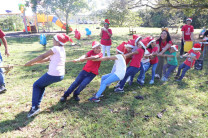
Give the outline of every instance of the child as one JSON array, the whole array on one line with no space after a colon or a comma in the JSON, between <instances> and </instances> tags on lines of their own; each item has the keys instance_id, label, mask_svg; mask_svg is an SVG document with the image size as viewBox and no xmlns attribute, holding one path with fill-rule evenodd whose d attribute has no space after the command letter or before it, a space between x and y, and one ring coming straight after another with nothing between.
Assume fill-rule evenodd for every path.
<instances>
[{"instance_id":1,"label":"child","mask_svg":"<svg viewBox=\"0 0 208 138\"><path fill-rule=\"evenodd\" d=\"M201 50L201 45L199 43L195 43L197 44L194 44L193 48L187 53L183 55L183 57L187 57L185 61L179 66L178 71L176 77L177 81L181 81L185 75L185 74L188 70L194 66L196 60L199 59L199 58L201 54L199 51ZM182 68L183 70L181 76L180 75Z\"/></svg>"},{"instance_id":2,"label":"child","mask_svg":"<svg viewBox=\"0 0 208 138\"><path fill-rule=\"evenodd\" d=\"M28 118L33 116L39 112L40 110L39 106L40 106L41 101L45 91L45 88L49 85L56 82L63 80L65 72L65 64L66 56L64 46L65 43L69 41L69 37L67 35L63 34L58 34L53 37L53 45L54 45L50 50L43 54L37 57L25 64L25 66L31 66L37 63L41 63L45 62L50 61L49 68L48 72L46 73L33 84L32 104L31 110L29 112L27 116Z\"/></svg>"},{"instance_id":3,"label":"child","mask_svg":"<svg viewBox=\"0 0 208 138\"><path fill-rule=\"evenodd\" d=\"M6 91L4 77L3 70L4 69L0 68L0 93L4 93ZM0 38L2 41L5 48L5 55L8 57L10 55L8 50L7 41L5 37L5 36L4 32L0 29ZM0 66L2 66L3 62L3 60L0 52ZM0 41L0 45L1 47L1 43Z\"/></svg>"},{"instance_id":4,"label":"child","mask_svg":"<svg viewBox=\"0 0 208 138\"><path fill-rule=\"evenodd\" d=\"M125 56L120 54L118 54L114 56L101 58L96 60L97 61L116 60L115 61L115 71L113 73L107 74L103 76L102 76L100 88L96 94L95 95L95 96L90 98L89 101L95 102L99 102L100 100L99 98L104 91L106 87L107 86L114 82L122 80L124 78L126 71L126 65Z\"/></svg>"},{"instance_id":5,"label":"child","mask_svg":"<svg viewBox=\"0 0 208 138\"><path fill-rule=\"evenodd\" d=\"M109 29L110 21L109 23L108 19L106 19L104 24L104 28L101 29L100 38L101 36L101 41L102 49L103 57L105 57L105 51L107 51L107 56L110 57L110 50L112 42L111 43L112 31L113 30Z\"/></svg>"},{"instance_id":6,"label":"child","mask_svg":"<svg viewBox=\"0 0 208 138\"><path fill-rule=\"evenodd\" d=\"M150 44L150 45L145 52L145 54L142 60L143 70L142 68L140 74L137 79L137 83L141 85L144 85L145 74L150 67L151 65L151 58L156 55L155 54L154 52L157 52L158 48L156 46L156 39L155 41L153 37ZM152 75L156 76L155 75L155 72L157 65L155 66L153 65L152 71ZM150 84L153 84L154 82L154 77L153 77L150 82Z\"/></svg>"},{"instance_id":7,"label":"child","mask_svg":"<svg viewBox=\"0 0 208 138\"><path fill-rule=\"evenodd\" d=\"M195 28L191 25L192 21L192 18L188 18L186 21L187 24L183 26L181 30L182 32L182 37L181 44L180 55L181 59L184 52L184 43L187 41L194 41L193 35L194 29Z\"/></svg>"},{"instance_id":8,"label":"child","mask_svg":"<svg viewBox=\"0 0 208 138\"><path fill-rule=\"evenodd\" d=\"M60 100L61 102L65 102L68 96L74 91L73 98L77 101L81 100L80 99L78 96L83 89L94 79L97 74L98 76L98 72L101 62L102 61L92 61L103 56L101 52L101 46L98 42L94 41L92 44L92 50L90 50L87 54L82 56L78 59L75 59L74 62L80 62L87 61L83 69L79 74L75 80L64 94L61 98Z\"/></svg>"},{"instance_id":9,"label":"child","mask_svg":"<svg viewBox=\"0 0 208 138\"><path fill-rule=\"evenodd\" d=\"M171 50L170 48L169 50L165 52L166 53L160 56L167 57L167 65L166 63L163 67L163 76L161 80L164 81L168 81L168 78L173 71L174 71L178 64L177 57L177 53L176 53L178 50L178 45L175 45L171 46Z\"/></svg>"},{"instance_id":10,"label":"child","mask_svg":"<svg viewBox=\"0 0 208 138\"><path fill-rule=\"evenodd\" d=\"M151 41L151 38L149 37L147 38L146 38L140 41L138 47L137 51L127 54L126 57L127 58L133 55L131 62L128 68L127 69L124 79L120 81L120 82L118 87L113 90L116 92L124 92L123 88L129 76L135 76L135 75L140 69L141 64L141 60L144 54L145 50L149 45Z\"/></svg>"}]
</instances>

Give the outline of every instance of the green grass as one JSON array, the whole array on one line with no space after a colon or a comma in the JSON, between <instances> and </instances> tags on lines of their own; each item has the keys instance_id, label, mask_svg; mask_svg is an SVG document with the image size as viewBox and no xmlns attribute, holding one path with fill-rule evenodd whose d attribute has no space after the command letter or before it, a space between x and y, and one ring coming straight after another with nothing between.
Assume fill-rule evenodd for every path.
<instances>
[{"instance_id":1,"label":"green grass","mask_svg":"<svg viewBox=\"0 0 208 138\"><path fill-rule=\"evenodd\" d=\"M47 65L38 65L30 67L15 67L6 77L6 84L8 91L0 96L0 137L92 137L208 137L208 89L207 85L208 77L208 62L206 57L203 70L199 71L192 69L187 73L183 81L179 83L174 81L173 75L167 83L161 83L158 79L154 85L148 85L151 76L147 75L145 87L139 88L135 81L132 86L125 85L125 93L119 94L113 92L114 83L105 91L100 103L92 103L87 101L99 88L100 80L102 75L110 72L113 65L113 61L107 61L102 63L100 69L100 74L82 91L80 96L81 100L79 103L69 98L67 102L63 104L59 103L59 99L74 80L83 67L84 63L66 63L66 69L67 73L63 81L49 86L46 89L45 95L41 104L41 112L33 118L27 119L27 113L31 107L32 87L33 83L47 71ZM44 48L40 45L38 36L29 38L7 38L11 56L7 58L3 55L4 51L3 47L0 48L4 59L4 65L11 64L23 64L35 57L45 52ZM68 60L76 58L84 54L89 51L93 40L99 40L99 31L95 29L90 29L93 31L92 40L80 40L81 46L65 46ZM115 53L115 47L123 41L127 40L132 37L128 35L128 28L113 28L113 43L111 53ZM137 32L145 36L153 34L153 36L158 37L160 32L160 28L138 28ZM174 42L180 44L180 35L173 34ZM160 120L155 116L164 109L167 109ZM48 40L47 50L52 47L51 36L47 36ZM146 98L143 100L136 100L133 96L142 95ZM180 64L185 60L178 58ZM81 35L84 37L84 30ZM69 34L72 38L75 35ZM150 116L146 120L145 116Z\"/></svg>"}]
</instances>

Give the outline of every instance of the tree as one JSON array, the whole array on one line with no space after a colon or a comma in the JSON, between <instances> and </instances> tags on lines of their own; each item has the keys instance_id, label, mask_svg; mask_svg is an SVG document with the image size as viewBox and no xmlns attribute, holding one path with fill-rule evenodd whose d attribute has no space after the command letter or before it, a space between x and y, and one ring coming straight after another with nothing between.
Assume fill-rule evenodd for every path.
<instances>
[{"instance_id":1,"label":"tree","mask_svg":"<svg viewBox=\"0 0 208 138\"><path fill-rule=\"evenodd\" d=\"M43 5L46 8L50 8L53 13L59 18L63 16L65 18L66 26L67 30L66 28L67 35L69 33L69 29L68 20L70 15L74 15L79 12L83 9L88 7L86 1L84 0L44 0Z\"/></svg>"},{"instance_id":2,"label":"tree","mask_svg":"<svg viewBox=\"0 0 208 138\"><path fill-rule=\"evenodd\" d=\"M200 10L205 9L207 10L208 8L208 0L130 0L128 1L129 7L130 9L134 9L133 8L146 6L151 8L154 9L159 9L168 7L172 9L202 9Z\"/></svg>"}]
</instances>

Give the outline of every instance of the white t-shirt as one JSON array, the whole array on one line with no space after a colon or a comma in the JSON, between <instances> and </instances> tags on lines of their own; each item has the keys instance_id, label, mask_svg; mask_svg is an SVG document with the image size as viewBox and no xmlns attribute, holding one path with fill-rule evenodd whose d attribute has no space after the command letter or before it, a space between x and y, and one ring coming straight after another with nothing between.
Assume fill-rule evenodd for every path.
<instances>
[{"instance_id":1,"label":"white t-shirt","mask_svg":"<svg viewBox=\"0 0 208 138\"><path fill-rule=\"evenodd\" d=\"M150 61L150 59L148 58L143 57L141 61L143 63L151 62ZM145 50L144 56L145 55L146 55L150 54L148 50Z\"/></svg>"},{"instance_id":2,"label":"white t-shirt","mask_svg":"<svg viewBox=\"0 0 208 138\"><path fill-rule=\"evenodd\" d=\"M50 60L49 69L47 73L52 76L61 76L65 75L65 67L66 55L65 50L63 46L54 46L50 49L52 50L54 54L50 57Z\"/></svg>"},{"instance_id":3,"label":"white t-shirt","mask_svg":"<svg viewBox=\"0 0 208 138\"><path fill-rule=\"evenodd\" d=\"M117 59L116 61L115 59L115 65L114 63L115 67L115 71L114 74L116 74L119 78L121 81L123 79L126 73L126 62L123 56L119 54L117 55L115 55Z\"/></svg>"}]
</instances>

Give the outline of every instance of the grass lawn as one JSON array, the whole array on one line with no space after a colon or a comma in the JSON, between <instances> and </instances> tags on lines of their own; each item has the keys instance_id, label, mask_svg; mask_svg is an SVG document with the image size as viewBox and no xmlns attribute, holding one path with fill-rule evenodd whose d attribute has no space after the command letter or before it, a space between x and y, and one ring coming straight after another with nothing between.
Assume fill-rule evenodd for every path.
<instances>
[{"instance_id":1,"label":"grass lawn","mask_svg":"<svg viewBox=\"0 0 208 138\"><path fill-rule=\"evenodd\" d=\"M100 81L102 75L110 72L113 65L113 61L107 61L102 63L99 71L100 73L80 94L81 102L75 102L70 96L67 102L63 104L59 103L59 99L74 80L84 65L84 63L66 63L66 74L64 80L60 82L47 87L41 106L41 111L37 116L27 119L27 113L30 109L31 105L32 89L33 83L47 71L47 65L37 65L30 67L16 67L6 75L6 82L7 92L0 95L0 137L92 137L208 137L208 58L206 57L203 70L199 71L192 69L188 71L182 82L178 82L174 81L173 74L168 82L162 84L158 79L154 85L149 85L150 75L146 75L145 86L141 88L134 80L133 86L125 85L125 93L113 93L114 83L105 91L100 103L92 103L87 101L99 88ZM3 45L0 49L4 60L4 65L11 64L24 64L28 61L44 52L44 48L39 43L39 37L29 37L25 38L7 38L11 56L7 59L4 55L4 50ZM91 42L99 39L98 35L100 30L92 29L92 33L91 40L80 40L81 46L72 46L66 45L67 60L76 58L84 54L91 49ZM112 28L113 34L113 43L111 53L114 54L116 46L132 37L128 35L128 28ZM157 38L162 30L158 28L136 28L137 32L145 36L152 35ZM174 44L180 44L180 38L181 34L175 34L170 30ZM47 36L48 40L47 51L52 47L52 36ZM145 100L138 100L133 97L139 95L143 95ZM157 114L166 109L161 119L157 118ZM178 57L179 65L185 60ZM85 32L81 31L82 35L85 38ZM81 30L87 26L79 26ZM73 37L74 33L69 35Z\"/></svg>"}]
</instances>

